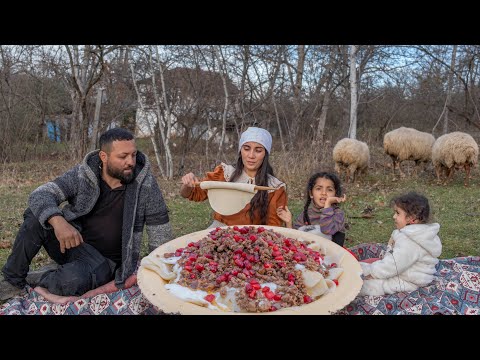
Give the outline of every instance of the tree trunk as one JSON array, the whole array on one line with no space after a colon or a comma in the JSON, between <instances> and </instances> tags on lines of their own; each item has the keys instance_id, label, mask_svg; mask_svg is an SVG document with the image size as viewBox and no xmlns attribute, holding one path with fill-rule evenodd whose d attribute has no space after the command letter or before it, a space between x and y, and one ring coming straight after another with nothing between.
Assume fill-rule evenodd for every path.
<instances>
[{"instance_id":1,"label":"tree trunk","mask_svg":"<svg viewBox=\"0 0 480 360\"><path fill-rule=\"evenodd\" d=\"M97 148L98 134L98 130L100 117L100 113L101 107L104 88L103 87L99 87L97 91L97 95L95 111L94 119L92 127L92 138L91 136L89 151L93 151Z\"/></svg>"},{"instance_id":2,"label":"tree trunk","mask_svg":"<svg viewBox=\"0 0 480 360\"><path fill-rule=\"evenodd\" d=\"M357 90L358 86L357 81L356 56L358 49L356 45L350 45L350 54L349 58L350 62L350 92L351 96L350 105L350 125L348 137L352 139L356 139L357 123Z\"/></svg>"},{"instance_id":3,"label":"tree trunk","mask_svg":"<svg viewBox=\"0 0 480 360\"><path fill-rule=\"evenodd\" d=\"M453 48L451 61L450 70L448 74L447 96L445 107L447 107L446 108L443 127L443 134L447 134L448 133L449 109L448 111L451 101L451 96L453 84L453 77L455 69L456 58L457 48L458 45L454 45Z\"/></svg>"},{"instance_id":4,"label":"tree trunk","mask_svg":"<svg viewBox=\"0 0 480 360\"><path fill-rule=\"evenodd\" d=\"M217 155L218 160L223 152L223 146L225 138L226 130L226 124L228 108L229 100L229 94L227 86L226 77L226 71L225 64L221 50L220 46L216 46L214 49L214 53L219 63L220 71L220 75L222 79L223 87L225 96L225 100L223 113L222 118L222 131L221 138Z\"/></svg>"},{"instance_id":5,"label":"tree trunk","mask_svg":"<svg viewBox=\"0 0 480 360\"><path fill-rule=\"evenodd\" d=\"M165 172L161 161L160 154L157 144L155 140L155 133L153 128L150 123L150 121L147 117L147 113L145 110L144 102L140 92L138 88L138 85L135 79L135 74L133 66L133 63L130 63L130 67L132 75L132 79L135 90L137 94L137 99L139 106L141 110L140 114L145 117L146 124L149 132L149 136L151 141L154 148L154 152L158 167L159 167L160 171L162 177L165 178ZM137 111L137 115L139 114Z\"/></svg>"}]
</instances>

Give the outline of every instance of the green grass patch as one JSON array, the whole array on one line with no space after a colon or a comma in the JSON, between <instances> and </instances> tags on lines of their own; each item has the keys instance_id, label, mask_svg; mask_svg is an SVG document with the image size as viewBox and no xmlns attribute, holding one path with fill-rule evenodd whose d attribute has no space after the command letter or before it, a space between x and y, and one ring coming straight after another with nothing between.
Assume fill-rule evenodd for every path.
<instances>
[{"instance_id":1,"label":"green grass patch","mask_svg":"<svg viewBox=\"0 0 480 360\"><path fill-rule=\"evenodd\" d=\"M472 174L473 178L469 188L463 187L463 173L455 174L453 182L447 186L437 185L432 173L427 171L417 178L393 179L389 171L381 167L376 171L371 171L359 184L347 184L343 186L348 200L341 205L346 214L347 229L345 246L349 247L363 243L387 243L394 228L390 203L391 198L401 193L413 190L423 193L430 199L432 220L441 224L439 236L443 245L442 259L471 255L480 256L480 178L477 168ZM17 232L23 220L23 214L29 194L38 186L54 178L69 168L71 164L45 161L0 165L0 267L4 265ZM178 196L179 184L178 178L172 181L158 179L169 209L169 214L175 237L178 237L207 228L213 220L212 211L208 202L194 203ZM309 174L287 173L281 169L276 175L288 182L289 208L295 217L303 210L305 185ZM34 260L32 266L33 270L49 261L47 255L42 251ZM148 254L146 236L144 236L143 255ZM368 213L372 217L364 217Z\"/></svg>"}]
</instances>

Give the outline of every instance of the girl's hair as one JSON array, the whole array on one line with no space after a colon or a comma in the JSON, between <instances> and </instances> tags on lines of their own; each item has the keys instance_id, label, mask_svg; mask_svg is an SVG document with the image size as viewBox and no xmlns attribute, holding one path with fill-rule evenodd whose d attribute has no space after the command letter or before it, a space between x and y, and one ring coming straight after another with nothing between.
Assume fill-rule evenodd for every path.
<instances>
[{"instance_id":1,"label":"girl's hair","mask_svg":"<svg viewBox=\"0 0 480 360\"><path fill-rule=\"evenodd\" d=\"M428 199L424 196L415 192L410 192L396 197L391 200L391 206L395 205L403 210L409 216L413 217L423 224L427 223L429 219L430 215L430 208L429 204Z\"/></svg>"},{"instance_id":2,"label":"girl's hair","mask_svg":"<svg viewBox=\"0 0 480 360\"><path fill-rule=\"evenodd\" d=\"M306 201L304 207L303 214L303 218L306 225L310 225L310 220L308 214L308 209L312 200L311 199L310 195L317 180L317 179L322 178L328 179L332 181L334 185L335 191L335 196L339 197L342 196L342 191L341 182L339 178L333 173L327 172L317 172L311 176L307 184L306 195Z\"/></svg>"},{"instance_id":3,"label":"girl's hair","mask_svg":"<svg viewBox=\"0 0 480 360\"><path fill-rule=\"evenodd\" d=\"M250 203L251 206L249 211L249 215L253 224L254 214L256 209L258 209L260 215L261 225L266 225L268 209L268 191L258 191L251 200ZM258 170L255 177L255 185L260 186L268 186L268 175L274 176L273 169L269 162L269 156L268 151L265 151L265 156L263 160L262 164ZM239 154L236 165L235 170L232 175L230 181L231 182L235 181L242 173L244 167L241 153L240 151Z\"/></svg>"}]
</instances>

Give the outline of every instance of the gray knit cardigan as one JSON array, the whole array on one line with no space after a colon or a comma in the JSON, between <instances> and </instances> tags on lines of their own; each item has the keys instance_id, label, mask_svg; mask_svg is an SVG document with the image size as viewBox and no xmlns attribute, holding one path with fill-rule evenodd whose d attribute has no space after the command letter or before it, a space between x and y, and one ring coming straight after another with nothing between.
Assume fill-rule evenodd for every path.
<instances>
[{"instance_id":1,"label":"gray knit cardigan","mask_svg":"<svg viewBox=\"0 0 480 360\"><path fill-rule=\"evenodd\" d=\"M144 226L146 224L150 251L173 238L167 208L156 180L151 172L148 158L138 150L136 158L135 179L127 185L125 194L122 236L122 264L115 274L115 285L122 289L127 278L135 272L139 260ZM100 192L99 181L101 174L101 162L98 149L87 154L82 163L76 166L54 180L42 185L32 192L29 198L29 207L45 229L52 229L48 221L53 215L61 215L74 226L81 231L80 222L75 220L90 212L98 200ZM65 206L59 207L63 202L68 202Z\"/></svg>"}]
</instances>

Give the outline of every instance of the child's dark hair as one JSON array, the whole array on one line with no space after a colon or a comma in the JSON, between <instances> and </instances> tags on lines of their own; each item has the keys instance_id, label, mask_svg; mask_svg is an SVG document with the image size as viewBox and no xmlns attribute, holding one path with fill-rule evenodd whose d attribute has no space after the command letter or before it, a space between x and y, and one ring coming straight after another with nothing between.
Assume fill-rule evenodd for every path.
<instances>
[{"instance_id":1,"label":"child's dark hair","mask_svg":"<svg viewBox=\"0 0 480 360\"><path fill-rule=\"evenodd\" d=\"M424 196L415 192L410 192L396 197L391 200L391 206L395 205L403 210L408 215L417 219L420 223L424 224L429 221L430 213L430 208L428 199Z\"/></svg>"},{"instance_id":2,"label":"child's dark hair","mask_svg":"<svg viewBox=\"0 0 480 360\"><path fill-rule=\"evenodd\" d=\"M113 141L129 141L134 139L133 134L129 131L125 129L121 128L114 128L105 132L100 136L99 143L100 150L107 152L110 152Z\"/></svg>"},{"instance_id":3,"label":"child's dark hair","mask_svg":"<svg viewBox=\"0 0 480 360\"><path fill-rule=\"evenodd\" d=\"M333 173L327 172L317 172L311 176L307 184L306 193L306 201L304 207L303 214L303 218L306 225L310 225L310 220L308 214L308 209L312 200L310 196L317 179L322 178L328 179L332 181L334 185L335 191L335 196L339 197L342 196L342 191L341 182L339 178Z\"/></svg>"}]
</instances>

